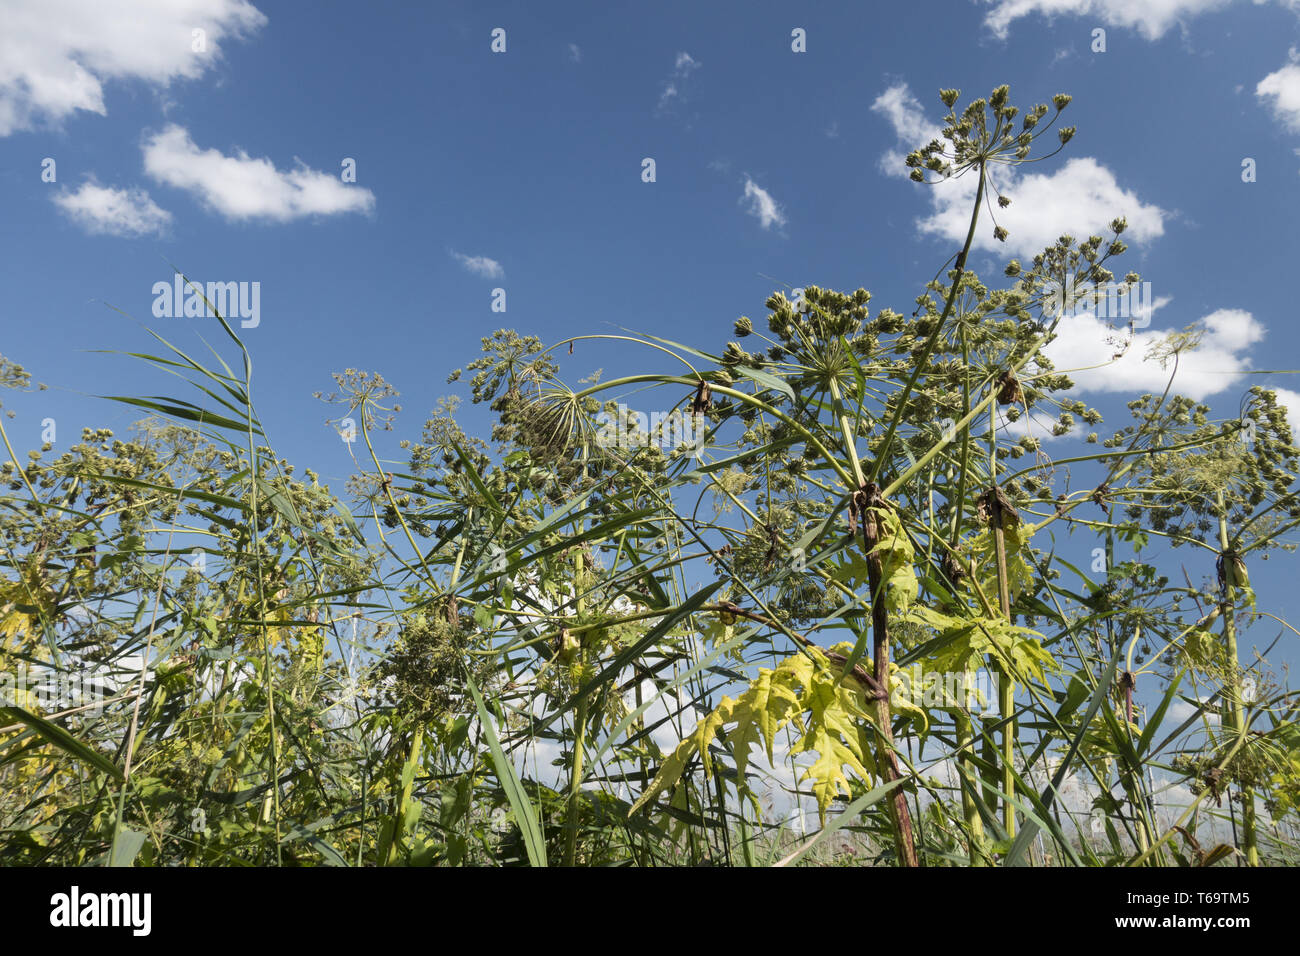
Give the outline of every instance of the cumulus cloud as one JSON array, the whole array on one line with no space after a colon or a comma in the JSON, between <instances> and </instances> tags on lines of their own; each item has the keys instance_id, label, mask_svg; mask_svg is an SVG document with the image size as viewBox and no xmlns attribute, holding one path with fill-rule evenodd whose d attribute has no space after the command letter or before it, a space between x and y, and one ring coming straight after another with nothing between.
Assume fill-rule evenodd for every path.
<instances>
[{"instance_id":1,"label":"cumulus cloud","mask_svg":"<svg viewBox=\"0 0 1300 956\"><path fill-rule=\"evenodd\" d=\"M452 250L450 254L455 259L468 271L474 274L485 278L498 279L504 278L504 269L498 261L484 256L468 256Z\"/></svg>"},{"instance_id":2,"label":"cumulus cloud","mask_svg":"<svg viewBox=\"0 0 1300 956\"><path fill-rule=\"evenodd\" d=\"M55 205L88 233L126 237L136 237L161 234L171 223L172 215L155 204L146 191L138 188L124 189L101 186L93 182L85 182L75 191L64 190L53 197Z\"/></svg>"},{"instance_id":3,"label":"cumulus cloud","mask_svg":"<svg viewBox=\"0 0 1300 956\"><path fill-rule=\"evenodd\" d=\"M1009 208L996 210L996 221L1010 232L1005 244L993 238L991 223L978 230L972 248L990 250L1001 248L1029 256L1056 242L1060 235L1069 234L1081 239L1094 234L1107 236L1111 220L1121 216L1127 219L1128 228L1123 237L1130 243L1145 243L1163 235L1166 212L1155 205L1142 203L1133 191L1122 189L1113 173L1092 157L1071 159L1052 173L1020 173L1016 170L998 171L996 181L999 190L1013 199ZM922 231L954 241L964 242L977 183L974 176L966 176L932 186L933 214L917 223Z\"/></svg>"},{"instance_id":4,"label":"cumulus cloud","mask_svg":"<svg viewBox=\"0 0 1300 956\"><path fill-rule=\"evenodd\" d=\"M1276 119L1290 130L1300 132L1300 51L1292 47L1289 53L1289 62L1260 81L1256 88L1256 96L1267 102Z\"/></svg>"},{"instance_id":5,"label":"cumulus cloud","mask_svg":"<svg viewBox=\"0 0 1300 956\"><path fill-rule=\"evenodd\" d=\"M1062 319L1057 338L1044 350L1059 371L1068 374L1082 392L1113 392L1131 394L1162 391L1175 369L1171 361L1162 366L1160 359L1147 353L1166 333L1156 330L1116 330L1106 320L1084 313ZM1179 359L1173 389L1197 401L1230 388L1243 379L1250 367L1249 349L1264 338L1265 328L1251 313L1238 309L1220 309L1198 320L1204 332L1198 349L1184 352Z\"/></svg>"},{"instance_id":6,"label":"cumulus cloud","mask_svg":"<svg viewBox=\"0 0 1300 956\"><path fill-rule=\"evenodd\" d=\"M1288 421L1294 433L1300 434L1300 393L1293 390L1279 387L1272 387L1276 394L1278 402L1287 409Z\"/></svg>"},{"instance_id":7,"label":"cumulus cloud","mask_svg":"<svg viewBox=\"0 0 1300 956\"><path fill-rule=\"evenodd\" d=\"M1010 207L996 210L996 221L1010 232L1005 244L992 236L992 224L985 220L974 236L973 249L1032 256L1053 243L1064 233L1083 238L1095 234L1106 236L1111 221L1123 215L1129 223L1124 239L1131 243L1144 243L1163 235L1166 212L1155 205L1143 203L1133 192L1122 188L1111 171L1091 157L1071 159L1052 173L1023 173L1017 168L998 167L993 175L997 188L1012 199ZM976 176L966 175L926 187L934 212L917 223L921 232L961 243L965 239L977 183ZM939 125L928 120L920 104L905 83L887 89L871 107L889 121L907 151L940 137ZM887 151L881 162L886 172L906 175L902 150Z\"/></svg>"},{"instance_id":8,"label":"cumulus cloud","mask_svg":"<svg viewBox=\"0 0 1300 956\"><path fill-rule=\"evenodd\" d=\"M673 68L663 85L657 107L658 112L668 111L674 105L674 101L684 98L685 85L691 73L702 65L688 53L683 51L676 54Z\"/></svg>"},{"instance_id":9,"label":"cumulus cloud","mask_svg":"<svg viewBox=\"0 0 1300 956\"><path fill-rule=\"evenodd\" d=\"M228 157L216 149L198 149L187 130L174 124L147 138L143 145L144 169L155 181L187 191L200 200L206 207L232 221L259 220L286 222L309 216L373 211L376 197L369 190L343 183L339 177L309 168L299 161L293 170L279 171L269 158L253 158L241 150Z\"/></svg>"},{"instance_id":10,"label":"cumulus cloud","mask_svg":"<svg viewBox=\"0 0 1300 956\"><path fill-rule=\"evenodd\" d=\"M744 188L740 203L746 207L746 211L757 218L762 228L767 231L773 226L781 227L786 224L786 217L782 209L770 193L760 187L747 175L745 179Z\"/></svg>"},{"instance_id":11,"label":"cumulus cloud","mask_svg":"<svg viewBox=\"0 0 1300 956\"><path fill-rule=\"evenodd\" d=\"M5 0L4 25L0 32L0 137L29 128L41 120L57 122L80 110L106 115L103 84L111 80L139 80L165 89L173 80L198 78L218 60L224 41L245 37L265 25L267 18L246 0L118 0L112 4L99 0ZM196 30L202 30L203 51L196 51Z\"/></svg>"}]
</instances>

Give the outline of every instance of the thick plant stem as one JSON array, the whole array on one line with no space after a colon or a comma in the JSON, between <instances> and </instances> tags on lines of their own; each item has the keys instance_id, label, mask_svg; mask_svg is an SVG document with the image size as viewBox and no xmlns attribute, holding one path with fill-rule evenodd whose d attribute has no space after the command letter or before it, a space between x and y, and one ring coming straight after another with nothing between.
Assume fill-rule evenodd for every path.
<instances>
[{"instance_id":1,"label":"thick plant stem","mask_svg":"<svg viewBox=\"0 0 1300 956\"><path fill-rule=\"evenodd\" d=\"M575 866L579 816L579 799L584 770L589 695L583 695L577 706L566 813L566 838L563 865L569 867ZM584 552L580 547L573 550L573 574L575 605L580 620L585 610L586 569ZM582 646L579 650L580 673L587 660L586 648ZM585 486L587 449L584 444L583 453L584 462L583 477Z\"/></svg>"},{"instance_id":2,"label":"thick plant stem","mask_svg":"<svg viewBox=\"0 0 1300 956\"><path fill-rule=\"evenodd\" d=\"M881 741L878 751L879 769L889 783L901 779L897 756L893 749L892 718L889 698L890 648L887 611L884 600L883 577L880 555L873 552L879 540L879 528L874 508L886 506L878 486L866 483L856 446L856 436L842 407L838 383L832 378L829 385L838 413L840 429L859 489L853 496L852 512L862 521L864 552L867 561L872 619L874 676L881 690L877 698L877 719ZM918 867L910 811L902 787L897 787L890 796L889 811L895 837L898 857L903 866Z\"/></svg>"},{"instance_id":3,"label":"thick plant stem","mask_svg":"<svg viewBox=\"0 0 1300 956\"><path fill-rule=\"evenodd\" d=\"M959 761L961 779L969 783L962 790L963 815L968 834L969 848L969 864L976 867L985 865L983 846L984 838L983 821L971 789L978 789L976 782L978 774L970 751L974 744L974 737L971 718L963 712L956 715L956 735L961 754Z\"/></svg>"},{"instance_id":4,"label":"thick plant stem","mask_svg":"<svg viewBox=\"0 0 1300 956\"><path fill-rule=\"evenodd\" d=\"M1242 695L1242 682L1239 670L1239 651L1233 606L1236 596L1230 569L1225 567L1225 589L1223 615L1224 639L1228 658L1232 671L1230 692L1227 696L1227 729L1233 736L1242 736L1247 732ZM1251 788L1242 785L1240 789L1242 804L1242 848L1249 866L1259 866L1259 861L1254 794ZM1230 546L1224 497L1221 491L1216 494L1219 513L1218 528L1222 559L1227 565Z\"/></svg>"},{"instance_id":5,"label":"thick plant stem","mask_svg":"<svg viewBox=\"0 0 1300 956\"><path fill-rule=\"evenodd\" d=\"M579 701L575 720L576 722L570 770L570 784L567 803L566 824L566 841L563 865L569 867L575 866L578 828L578 802L584 770L585 752L585 735L588 712L587 697L585 696Z\"/></svg>"},{"instance_id":6,"label":"thick plant stem","mask_svg":"<svg viewBox=\"0 0 1300 956\"><path fill-rule=\"evenodd\" d=\"M999 683L999 699L1000 713L1004 722L1001 741L1001 761L1003 769L1002 786L1005 796L1002 806L1003 827L1009 837L1014 837L1016 832L1015 810L1011 798L1015 788L1015 778L1013 766L1015 737L1014 723L1012 717L1014 710L1014 685L1010 676L1004 670Z\"/></svg>"},{"instance_id":7,"label":"thick plant stem","mask_svg":"<svg viewBox=\"0 0 1300 956\"><path fill-rule=\"evenodd\" d=\"M870 484L855 496L863 528L863 541L868 571L872 619L874 677L882 689L878 694L876 707L878 728L881 740L878 750L879 769L888 783L900 780L901 774L892 736L892 716L889 696L891 657L888 613L885 605L882 560L875 548L879 542L879 509L887 507L877 485ZM889 808L899 862L906 867L919 867L915 846L911 816L903 788L899 785L890 795Z\"/></svg>"},{"instance_id":8,"label":"thick plant stem","mask_svg":"<svg viewBox=\"0 0 1300 956\"><path fill-rule=\"evenodd\" d=\"M963 779L969 783L962 791L963 813L969 839L969 860L971 866L982 866L986 863L983 820L976 800L982 800L982 791L976 782L981 776L974 759L974 735L972 721L968 714L961 712L956 715L956 730L959 749L959 767ZM958 554L970 463L970 424L961 431L960 461L951 528L951 554ZM970 415L969 349L965 329L961 328L960 333L963 361L962 418ZM970 687L969 672L965 687Z\"/></svg>"},{"instance_id":9,"label":"thick plant stem","mask_svg":"<svg viewBox=\"0 0 1300 956\"><path fill-rule=\"evenodd\" d=\"M1011 675L1004 668L1000 668L999 681L999 702L1000 716L1003 722L1001 741L1002 789L1005 796L1002 805L1003 827L1008 837L1014 837L1016 824L1014 805L1011 799L1015 789L1014 759L1015 729L1013 718L1014 712L1014 685ZM1011 621L1009 587L1003 519L1005 512L1002 506L999 491L996 485L989 492L992 532L994 536L1000 607L1003 618Z\"/></svg>"}]
</instances>

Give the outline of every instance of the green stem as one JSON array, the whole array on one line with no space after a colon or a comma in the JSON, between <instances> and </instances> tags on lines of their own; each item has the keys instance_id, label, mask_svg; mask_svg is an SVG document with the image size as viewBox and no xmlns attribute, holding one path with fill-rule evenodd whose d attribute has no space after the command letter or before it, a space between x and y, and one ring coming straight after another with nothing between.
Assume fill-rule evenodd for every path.
<instances>
[{"instance_id":1,"label":"green stem","mask_svg":"<svg viewBox=\"0 0 1300 956\"><path fill-rule=\"evenodd\" d=\"M584 770L585 750L585 734L588 715L588 707L589 695L584 695L578 703L570 771L570 783L568 797L566 819L566 842L563 865L571 867L576 865L576 849L577 845L579 797ZM585 653L580 652L579 660L585 661Z\"/></svg>"},{"instance_id":2,"label":"green stem","mask_svg":"<svg viewBox=\"0 0 1300 956\"><path fill-rule=\"evenodd\" d=\"M968 231L963 247L957 258L956 273L941 315L922 352L915 360L915 366L899 398L888 429L875 459L870 477L872 481L877 481L884 461L888 455L896 431L906 410L907 401L930 356L936 347L948 318L952 310L964 275L966 258L972 245L985 188L985 169L982 161L978 170L979 180Z\"/></svg>"},{"instance_id":3,"label":"green stem","mask_svg":"<svg viewBox=\"0 0 1300 956\"><path fill-rule=\"evenodd\" d=\"M1003 723L1001 739L1002 790L1005 795L1002 804L1003 827L1008 837L1014 837L1016 830L1015 810L1012 798L1015 791L1014 752L1016 737L1014 718L1014 684L1010 670L999 666L999 711ZM994 539L999 602L1002 617L1010 623L1011 618L1005 535L1003 524L1004 513L995 483L991 487L989 496L992 514L991 527ZM991 445L995 418L991 415ZM991 461L996 469L996 455L991 453Z\"/></svg>"},{"instance_id":4,"label":"green stem","mask_svg":"<svg viewBox=\"0 0 1300 956\"><path fill-rule=\"evenodd\" d=\"M397 862L400 847L404 839L407 816L413 790L415 774L421 754L424 735L423 727L417 727L413 736L403 774L403 789L390 826L391 834L384 865L391 866Z\"/></svg>"},{"instance_id":5,"label":"green stem","mask_svg":"<svg viewBox=\"0 0 1300 956\"><path fill-rule=\"evenodd\" d=\"M579 699L575 720L575 729L571 759L566 818L566 839L563 865L570 868L576 864L576 856L579 816L579 799L584 770L587 722L590 694L585 694ZM586 568L584 552L580 546L573 550L573 570L574 591L577 615L580 620L585 609ZM580 646L578 656L580 673L587 663L586 646ZM587 448L584 442L583 453L584 463L582 477L585 487L587 474L586 462ZM580 533L583 522L579 522Z\"/></svg>"},{"instance_id":6,"label":"green stem","mask_svg":"<svg viewBox=\"0 0 1300 956\"><path fill-rule=\"evenodd\" d=\"M962 790L963 815L968 835L969 847L969 865L976 867L983 866L985 861L982 849L984 838L983 821L972 791L978 791L977 779L978 775L971 750L975 744L971 718L966 713L957 713L956 718L956 731L960 754L959 759L961 778L965 784Z\"/></svg>"},{"instance_id":7,"label":"green stem","mask_svg":"<svg viewBox=\"0 0 1300 956\"><path fill-rule=\"evenodd\" d=\"M1231 684L1227 699L1228 730L1235 736L1244 737L1246 728L1239 663L1239 651L1233 606L1235 599L1235 589L1229 576L1227 581L1223 614L1224 638L1231 671ZM1253 790L1247 786L1240 786L1243 817L1242 826L1242 840L1248 865L1259 866L1256 825L1256 814ZM1219 514L1218 525L1220 545L1225 553L1229 548L1229 539L1225 500L1222 491L1218 491L1215 496ZM1225 568L1225 573L1230 574L1230 569Z\"/></svg>"},{"instance_id":8,"label":"green stem","mask_svg":"<svg viewBox=\"0 0 1300 956\"><path fill-rule=\"evenodd\" d=\"M838 415L838 421L846 450L849 456L858 487L862 486L866 481L856 449L856 436L850 425L843 407L838 382L832 377L829 385Z\"/></svg>"}]
</instances>

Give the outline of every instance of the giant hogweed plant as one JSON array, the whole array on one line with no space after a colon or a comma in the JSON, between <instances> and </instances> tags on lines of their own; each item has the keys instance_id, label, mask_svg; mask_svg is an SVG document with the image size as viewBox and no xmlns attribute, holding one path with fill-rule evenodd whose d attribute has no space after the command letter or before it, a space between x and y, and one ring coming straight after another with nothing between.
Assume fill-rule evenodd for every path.
<instances>
[{"instance_id":1,"label":"giant hogweed plant","mask_svg":"<svg viewBox=\"0 0 1300 956\"><path fill-rule=\"evenodd\" d=\"M1056 494L1060 470L1045 457L1030 428L1015 442L1003 437L1049 402L1059 409L1053 433L1068 432L1075 413L1094 426L1101 416L1078 401L1053 398L1071 386L1042 353L1060 319L1045 308L1056 289L1099 287L1115 279L1105 262L1124 252L1122 218L1113 222L1111 239L1063 237L1026 267L1014 260L1005 273L1018 281L1010 290L990 291L964 267L995 163L1026 161L1047 105L1030 110L1015 135L1008 127L1017 114L1003 89L948 118L944 137L907 157L917 180L966 174L979 176L968 237L944 283L933 282L910 321L888 309L869 319L866 290L847 295L809 287L795 305L778 294L769 300L767 351L752 353L735 341L716 357L655 340L722 367L710 373L675 377L672 384L696 385L692 411L745 427L730 458L695 472L749 519L741 528L716 528L727 543L708 552L733 598L752 602L753 613L724 600L717 611L729 623L739 615L781 633L799 653L760 673L739 698L725 697L668 758L633 810L645 807L683 778L696 758L707 774L715 768L709 746L721 742L734 754L733 778L743 790L750 746L772 749L778 734L792 724L798 732L792 749L818 755L804 772L823 814L837 796L853 794L844 770L884 783L897 861L916 864L915 839L894 745L890 706L897 662L891 659L891 631L911 636L906 658L939 673L986 663L1001 676L1000 718L983 726L981 761L969 716L952 707L971 863L988 859L981 837L987 821L1009 859L1024 856L1026 841L1012 843L1020 817L1051 831L1070 853L1053 806L1061 777L1100 714L1129 764L1121 780L1131 807L1116 808L1131 841L1145 853L1156 853L1152 796L1135 759L1151 735L1132 721L1132 667L1117 675L1128 707L1120 724L1104 703L1119 656L1109 610L1085 617L1062 606L1073 595L1052 583L1060 574L1029 541L1087 501L1105 504L1110 484L1130 474L1136 445L1148 461L1163 446L1151 420L1110 444L1132 438L1125 455L1090 457L1109 469L1094 489ZM1027 780L1013 691L1018 683L1030 693L1032 715L1069 745L1041 794ZM849 631L853 641L822 649L791 627L801 618ZM1080 662L1064 693L1045 679L1064 670L1049 647L1069 641ZM1218 428L1172 446L1170 453L1212 448L1224 433ZM575 400L612 388L667 380L638 375L573 394ZM1105 627L1102 657L1090 658L1078 636ZM1112 537L1134 531L1109 520L1089 524ZM1084 758L1096 787L1109 794L1111 780ZM1051 639L1015 620L1055 623ZM1076 714L1075 687L1090 693L1086 715ZM1037 523L1025 521L1020 509L1051 506ZM1050 735L1035 742L1034 759L1052 755ZM738 339L754 334L754 323L744 316L735 324ZM1030 453L1034 467L1012 471L1006 463ZM1267 438L1269 449L1286 448L1288 433ZM932 423L944 416L954 426L936 437ZM1278 480L1274 490L1288 498L1289 480ZM923 712L915 723L928 734L931 722ZM708 548L695 521L689 532ZM918 574L926 581L918 603ZM1058 115L1069 98L1055 99Z\"/></svg>"},{"instance_id":2,"label":"giant hogweed plant","mask_svg":"<svg viewBox=\"0 0 1300 956\"><path fill-rule=\"evenodd\" d=\"M655 795L684 770L690 753L704 753L717 729L735 719L731 740L758 735L771 752L775 733L793 719L803 732L801 713L813 714L813 731L802 733L794 748L816 751L820 758L807 771L823 815L833 797L849 790L841 769L846 765L890 784L889 810L898 860L914 866L918 859L891 726L891 629L936 627L971 643L976 634L1007 678L1054 665L1032 635L1010 623L1011 578L1023 567L1013 505L996 482L996 429L991 431L988 466L971 454L970 424L997 401L1032 408L1041 396L1067 383L1049 374L1037 351L1051 332L1023 319L1041 286L1071 267L1096 283L1108 280L1104 259L1123 250L1117 239L1099 256L1100 238L1071 255L1068 239L1039 259L1013 292L992 294L964 269L994 165L1026 161L1033 141L1048 131L1046 104L1034 108L1013 128L1017 113L1003 88L948 117L944 137L907 157L915 179L978 176L970 227L946 286L936 280L918 301L911 323L888 308L870 319L866 290L846 295L809 287L796 307L779 294L770 300L766 352L751 353L735 341L717 359L723 370L698 388L727 402L714 415L734 414L747 428L738 443L745 465L765 487L753 511L724 488L752 521L744 535L767 545L764 562L770 569L786 530L772 518L795 524L799 553L819 552L799 570L819 580L816 590L854 637L840 657L840 678L873 702L868 710L851 694L829 695L793 659L760 676L738 703L727 699L678 750L641 802ZM967 614L940 616L933 608L910 608L918 591L914 541L924 542L927 557L946 585L944 598L956 611L959 594ZM936 509L932 463L959 429L962 436L956 495L947 483ZM929 515L889 500L926 475ZM920 426L945 412L961 421L937 442L922 436ZM988 531L966 535L962 509L986 483L987 490L967 515L984 512ZM1038 387L1028 399L1015 375L1032 359L1040 359ZM874 772L867 774L860 735L864 721L876 729ZM737 575L729 582L768 614L772 609ZM979 570L955 557L968 551L994 559ZM735 325L738 337L753 335L753 323L743 316ZM1003 755L1010 771L1010 728L1003 726ZM908 438L931 449L918 460L908 445ZM802 493L811 486L821 498L811 506ZM756 387L750 394L734 388L737 378ZM946 106L956 103L956 91L943 91ZM741 558L745 543L726 546ZM971 586L960 592L955 582L966 577ZM1069 98L1056 98L1057 115ZM1058 133L1062 146L1073 130ZM972 654L953 657L964 666ZM868 666L861 664L871 640Z\"/></svg>"},{"instance_id":3,"label":"giant hogweed plant","mask_svg":"<svg viewBox=\"0 0 1300 956\"><path fill-rule=\"evenodd\" d=\"M198 360L168 343L147 361L190 380L197 399L120 398L154 416L127 442L94 430L63 456L19 461L6 435L0 627L5 661L70 675L92 664L116 671L115 695L94 711L7 700L0 732L0 824L6 860L31 863L638 864L825 861L830 831L850 831L875 861L896 864L1252 862L1295 855L1284 831L1296 808L1295 696L1239 654L1241 628L1275 620L1248 584L1246 561L1283 545L1297 515L1292 438L1274 395L1261 389L1226 423L1170 391L1133 402L1134 422L1081 456L1053 461L1041 439L1102 422L1042 352L1062 318L1057 289L1094 290L1115 279L1107 264L1124 252L1122 217L1107 236L1064 237L1026 264L1010 261L1000 287L965 266L979 228L1006 239L996 213L1015 199L998 190L1001 165L1028 162L1042 137L1072 138L1058 123L1068 96L1019 114L1004 87L956 112L957 91L946 90L943 136L906 157L917 182L975 181L967 237L909 309L872 311L870 293L809 288L768 298L765 324L739 318L734 339L716 353L633 333L587 336L553 345L502 329L468 367L470 397L496 416L487 441L468 437L443 399L417 438L392 446L397 390L379 375L351 369L335 376L330 425L355 430L350 505L272 453L252 405L252 359L222 318L243 368ZM565 384L561 356L578 345L643 349L670 370ZM815 802L825 829L810 842L785 834L761 791L778 763ZM674 408L696 438L687 448L666 447L662 435L608 435L623 398L642 407ZM1146 551L1154 540L1193 548L1212 558L1175 583ZM927 677L998 674L997 698L981 701ZM1238 815L1239 846L1203 845L1201 823ZM1185 781L1197 795L1175 821L1158 813L1160 791ZM1099 577L1061 557L1081 539L1106 555ZM1063 794L1078 783L1092 795L1101 841ZM1171 367L1196 341L1192 331L1161 344ZM4 384L29 388L26 371L4 362ZM1178 700L1193 704L1193 718L1169 727Z\"/></svg>"}]
</instances>

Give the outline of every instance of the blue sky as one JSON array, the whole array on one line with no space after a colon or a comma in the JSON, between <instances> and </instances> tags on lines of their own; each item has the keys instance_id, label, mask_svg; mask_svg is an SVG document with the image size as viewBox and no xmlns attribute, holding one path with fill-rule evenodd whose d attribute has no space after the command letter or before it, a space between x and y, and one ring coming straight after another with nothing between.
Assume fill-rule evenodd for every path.
<instances>
[{"instance_id":1,"label":"blue sky","mask_svg":"<svg viewBox=\"0 0 1300 956\"><path fill-rule=\"evenodd\" d=\"M1077 135L1062 154L1009 182L1008 244L995 243L986 219L971 265L989 279L1065 231L1083 237L1126 214L1131 248L1120 264L1150 280L1157 307L1130 353L1112 368L1078 374L1081 396L1108 414L1102 433L1127 423L1124 401L1164 385L1164 373L1141 359L1145 337L1200 321L1209 329L1202 352L1185 364L1178 388L1230 410L1254 381L1281 388L1300 416L1300 382L1257 371L1300 367L1293 289L1300 182L1300 3L1217 0L999 0L917 5L746 3L294 3L236 0L0 0L0 279L0 349L51 389L5 399L18 445L38 446L42 418L55 418L65 448L86 424L124 429L133 416L94 394L177 393L176 381L95 349L150 350L148 336L107 302L187 347L215 330L196 319L152 317L154 283L171 281L170 261L199 281L260 282L260 324L243 333L255 363L255 399L277 450L340 486L352 464L313 394L346 366L380 371L400 389L405 410L393 437L414 437L453 369L476 357L479 337L506 326L552 341L620 326L718 350L741 313L761 318L772 290L809 284L873 291L873 305L911 312L913 297L959 244L952 236L967 214L960 194L910 184L895 153L921 145L940 116L939 87L981 96L1004 81L1022 108L1067 91ZM585 343L562 366L566 378L645 367L645 356ZM1058 342L1058 365L1111 352L1102 330L1079 321ZM1279 554L1261 576L1284 615L1293 559ZM506 289L506 314L491 312L492 289ZM791 51L793 29L806 30L806 52ZM655 159L656 182L641 181L644 158ZM355 159L356 182L340 180L344 159ZM491 51L493 29L505 29L505 52ZM54 159L55 181L42 179L44 159ZM471 432L486 419L466 409ZM1048 450L1068 456L1068 438Z\"/></svg>"}]
</instances>

